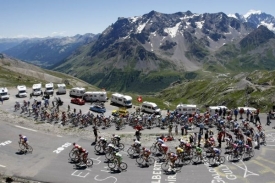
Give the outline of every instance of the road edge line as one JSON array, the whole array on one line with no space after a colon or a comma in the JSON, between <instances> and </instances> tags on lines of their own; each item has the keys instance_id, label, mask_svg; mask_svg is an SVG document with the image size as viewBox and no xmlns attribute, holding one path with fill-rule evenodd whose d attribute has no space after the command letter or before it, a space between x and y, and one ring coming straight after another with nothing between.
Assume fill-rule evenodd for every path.
<instances>
[{"instance_id":1,"label":"road edge line","mask_svg":"<svg viewBox=\"0 0 275 183\"><path fill-rule=\"evenodd\" d=\"M32 131L37 132L37 130L32 129L20 126L16 125L15 126L15 127L23 129Z\"/></svg>"}]
</instances>

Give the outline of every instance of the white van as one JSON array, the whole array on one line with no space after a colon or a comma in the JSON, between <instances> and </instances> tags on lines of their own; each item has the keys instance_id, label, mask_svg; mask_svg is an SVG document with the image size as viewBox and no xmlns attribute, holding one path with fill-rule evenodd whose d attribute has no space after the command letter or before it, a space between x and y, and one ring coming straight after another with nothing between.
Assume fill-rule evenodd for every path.
<instances>
[{"instance_id":1,"label":"white van","mask_svg":"<svg viewBox=\"0 0 275 183\"><path fill-rule=\"evenodd\" d=\"M83 98L85 101L92 102L96 101L101 102L106 102L108 99L106 91L95 91L93 92L85 92L83 96Z\"/></svg>"},{"instance_id":2,"label":"white van","mask_svg":"<svg viewBox=\"0 0 275 183\"><path fill-rule=\"evenodd\" d=\"M84 93L86 92L85 88L76 87L71 89L69 94L71 98L72 97L83 97Z\"/></svg>"},{"instance_id":3,"label":"white van","mask_svg":"<svg viewBox=\"0 0 275 183\"><path fill-rule=\"evenodd\" d=\"M45 89L44 94L53 95L54 91L54 84L52 83L49 83L45 84Z\"/></svg>"},{"instance_id":4,"label":"white van","mask_svg":"<svg viewBox=\"0 0 275 183\"><path fill-rule=\"evenodd\" d=\"M241 108L245 109L244 110L245 115L247 111L247 109L251 112L255 112L258 110L255 108L251 107L238 107L238 111L240 111Z\"/></svg>"},{"instance_id":5,"label":"white van","mask_svg":"<svg viewBox=\"0 0 275 183\"><path fill-rule=\"evenodd\" d=\"M132 97L127 95L123 95L118 93L114 93L113 95L112 93L111 100L111 105L112 103L114 104L118 104L125 107L130 107L131 109L132 105Z\"/></svg>"},{"instance_id":6,"label":"white van","mask_svg":"<svg viewBox=\"0 0 275 183\"><path fill-rule=\"evenodd\" d=\"M9 99L9 95L8 90L5 86L5 88L0 88L0 98L3 100L8 100Z\"/></svg>"},{"instance_id":7,"label":"white van","mask_svg":"<svg viewBox=\"0 0 275 183\"><path fill-rule=\"evenodd\" d=\"M40 83L38 84L33 84L32 89L33 89L32 94L34 96L38 96L42 95L42 90L41 92L42 84Z\"/></svg>"},{"instance_id":8,"label":"white van","mask_svg":"<svg viewBox=\"0 0 275 183\"><path fill-rule=\"evenodd\" d=\"M18 92L16 96L21 98L22 97L27 97L26 86L24 85L19 85L17 86Z\"/></svg>"},{"instance_id":9,"label":"white van","mask_svg":"<svg viewBox=\"0 0 275 183\"><path fill-rule=\"evenodd\" d=\"M223 109L225 108L227 110L229 109L225 106L209 106L209 111L210 115L214 115L216 110L218 110L219 112L220 108Z\"/></svg>"},{"instance_id":10,"label":"white van","mask_svg":"<svg viewBox=\"0 0 275 183\"><path fill-rule=\"evenodd\" d=\"M144 112L152 113L161 114L161 111L159 107L154 103L145 101L146 102L143 102L141 107L141 111Z\"/></svg>"},{"instance_id":11,"label":"white van","mask_svg":"<svg viewBox=\"0 0 275 183\"><path fill-rule=\"evenodd\" d=\"M182 114L192 114L197 111L197 107L196 105L186 104L181 104L177 105L176 109L177 113Z\"/></svg>"},{"instance_id":12,"label":"white van","mask_svg":"<svg viewBox=\"0 0 275 183\"><path fill-rule=\"evenodd\" d=\"M60 94L66 94L66 85L64 84L57 84L57 92L58 96Z\"/></svg>"}]
</instances>

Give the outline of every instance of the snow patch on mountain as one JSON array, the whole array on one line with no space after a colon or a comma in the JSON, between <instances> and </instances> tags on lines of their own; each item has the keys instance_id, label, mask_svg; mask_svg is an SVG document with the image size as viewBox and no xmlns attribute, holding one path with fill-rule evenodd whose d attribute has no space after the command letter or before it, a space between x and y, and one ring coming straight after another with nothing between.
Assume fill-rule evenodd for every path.
<instances>
[{"instance_id":1,"label":"snow patch on mountain","mask_svg":"<svg viewBox=\"0 0 275 183\"><path fill-rule=\"evenodd\" d=\"M261 21L260 24L266 26L269 30L274 31L275 31L275 28L273 23L267 23L263 21ZM260 25L259 24L259 26L260 26Z\"/></svg>"},{"instance_id":2,"label":"snow patch on mountain","mask_svg":"<svg viewBox=\"0 0 275 183\"><path fill-rule=\"evenodd\" d=\"M201 22L195 22L195 23L197 27L197 28L201 29L203 27L204 21L199 21Z\"/></svg>"},{"instance_id":3,"label":"snow patch on mountain","mask_svg":"<svg viewBox=\"0 0 275 183\"><path fill-rule=\"evenodd\" d=\"M261 10L250 10L245 14L242 16L246 19L252 14L261 14L262 13Z\"/></svg>"},{"instance_id":4,"label":"snow patch on mountain","mask_svg":"<svg viewBox=\"0 0 275 183\"><path fill-rule=\"evenodd\" d=\"M137 16L133 17L130 18L130 19L132 23L136 22L137 21L139 17Z\"/></svg>"},{"instance_id":5,"label":"snow patch on mountain","mask_svg":"<svg viewBox=\"0 0 275 183\"><path fill-rule=\"evenodd\" d=\"M236 15L234 14L229 14L226 16L231 17L238 19Z\"/></svg>"},{"instance_id":6,"label":"snow patch on mountain","mask_svg":"<svg viewBox=\"0 0 275 183\"><path fill-rule=\"evenodd\" d=\"M181 23L180 21L179 23L177 23L174 27L170 28L165 28L164 31L169 34L172 38L175 37L179 27Z\"/></svg>"},{"instance_id":7,"label":"snow patch on mountain","mask_svg":"<svg viewBox=\"0 0 275 183\"><path fill-rule=\"evenodd\" d=\"M144 23L139 25L137 29L137 32L135 33L141 33L143 29L144 29L146 25L150 20L148 20Z\"/></svg>"}]
</instances>

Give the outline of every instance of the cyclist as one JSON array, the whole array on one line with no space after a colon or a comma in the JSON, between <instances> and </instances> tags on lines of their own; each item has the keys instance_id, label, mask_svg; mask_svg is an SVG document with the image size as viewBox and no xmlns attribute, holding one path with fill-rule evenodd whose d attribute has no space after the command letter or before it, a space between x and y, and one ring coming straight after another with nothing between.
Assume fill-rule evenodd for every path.
<instances>
[{"instance_id":1,"label":"cyclist","mask_svg":"<svg viewBox=\"0 0 275 183\"><path fill-rule=\"evenodd\" d=\"M82 154L82 160L85 164L88 156L88 151L85 149L81 148L79 156L80 158Z\"/></svg>"},{"instance_id":2,"label":"cyclist","mask_svg":"<svg viewBox=\"0 0 275 183\"><path fill-rule=\"evenodd\" d=\"M191 153L191 149L192 147L190 143L185 143L184 151L188 154L190 155Z\"/></svg>"},{"instance_id":3,"label":"cyclist","mask_svg":"<svg viewBox=\"0 0 275 183\"><path fill-rule=\"evenodd\" d=\"M176 153L178 156L184 152L183 148L179 147L175 147L176 151Z\"/></svg>"},{"instance_id":4,"label":"cyclist","mask_svg":"<svg viewBox=\"0 0 275 183\"><path fill-rule=\"evenodd\" d=\"M73 145L74 146L72 150L76 149L80 149L82 147L74 142Z\"/></svg>"},{"instance_id":5,"label":"cyclist","mask_svg":"<svg viewBox=\"0 0 275 183\"><path fill-rule=\"evenodd\" d=\"M115 144L118 145L121 139L122 138L118 135L114 134L112 135L114 140L115 140Z\"/></svg>"},{"instance_id":6,"label":"cyclist","mask_svg":"<svg viewBox=\"0 0 275 183\"><path fill-rule=\"evenodd\" d=\"M178 157L177 154L173 153L170 153L169 151L168 155L169 159L171 162L172 169L175 165L175 161L176 161Z\"/></svg>"},{"instance_id":7,"label":"cyclist","mask_svg":"<svg viewBox=\"0 0 275 183\"><path fill-rule=\"evenodd\" d=\"M118 166L119 168L122 161L122 155L118 152L114 151L114 159L116 159L118 163Z\"/></svg>"},{"instance_id":8,"label":"cyclist","mask_svg":"<svg viewBox=\"0 0 275 183\"><path fill-rule=\"evenodd\" d=\"M148 149L144 147L142 148L143 152L142 153L146 162L148 162L148 159L151 153L152 152Z\"/></svg>"},{"instance_id":9,"label":"cyclist","mask_svg":"<svg viewBox=\"0 0 275 183\"><path fill-rule=\"evenodd\" d=\"M252 147L252 138L248 137L247 138L246 144L251 147Z\"/></svg>"},{"instance_id":10,"label":"cyclist","mask_svg":"<svg viewBox=\"0 0 275 183\"><path fill-rule=\"evenodd\" d=\"M103 148L104 152L105 151L107 143L107 139L103 137L100 136L99 139L99 143Z\"/></svg>"},{"instance_id":11,"label":"cyclist","mask_svg":"<svg viewBox=\"0 0 275 183\"><path fill-rule=\"evenodd\" d=\"M200 156L200 160L202 160L203 159L202 154L202 149L200 147L196 146L196 152L197 156Z\"/></svg>"},{"instance_id":12,"label":"cyclist","mask_svg":"<svg viewBox=\"0 0 275 183\"><path fill-rule=\"evenodd\" d=\"M161 143L161 152L164 154L166 154L168 150L168 146L167 145L163 143L162 145Z\"/></svg>"},{"instance_id":13,"label":"cyclist","mask_svg":"<svg viewBox=\"0 0 275 183\"><path fill-rule=\"evenodd\" d=\"M28 144L27 137L22 135L23 134L19 134L19 140L22 144L22 146L23 144L25 148L28 149Z\"/></svg>"},{"instance_id":14,"label":"cyclist","mask_svg":"<svg viewBox=\"0 0 275 183\"><path fill-rule=\"evenodd\" d=\"M212 153L213 157L217 156L218 157L218 161L220 161L220 156L221 150L217 148L214 148L212 145Z\"/></svg>"}]
</instances>

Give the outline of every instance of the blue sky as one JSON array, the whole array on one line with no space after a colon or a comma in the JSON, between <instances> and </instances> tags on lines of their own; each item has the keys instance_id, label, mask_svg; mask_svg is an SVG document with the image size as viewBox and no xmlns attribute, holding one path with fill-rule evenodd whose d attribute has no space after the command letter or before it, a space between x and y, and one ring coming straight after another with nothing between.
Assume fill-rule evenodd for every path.
<instances>
[{"instance_id":1,"label":"blue sky","mask_svg":"<svg viewBox=\"0 0 275 183\"><path fill-rule=\"evenodd\" d=\"M35 37L58 36L72 36L77 34L94 33L100 33L106 28L117 20L118 17L126 17L139 16L147 13L153 10L163 13L185 12L189 10L194 13L210 13L223 12L227 14L232 13L236 13L244 14L251 9L260 10L274 16L275 0L189 0L118 0L0 0L1 5L1 9L0 13L1 21L0 37Z\"/></svg>"}]
</instances>

